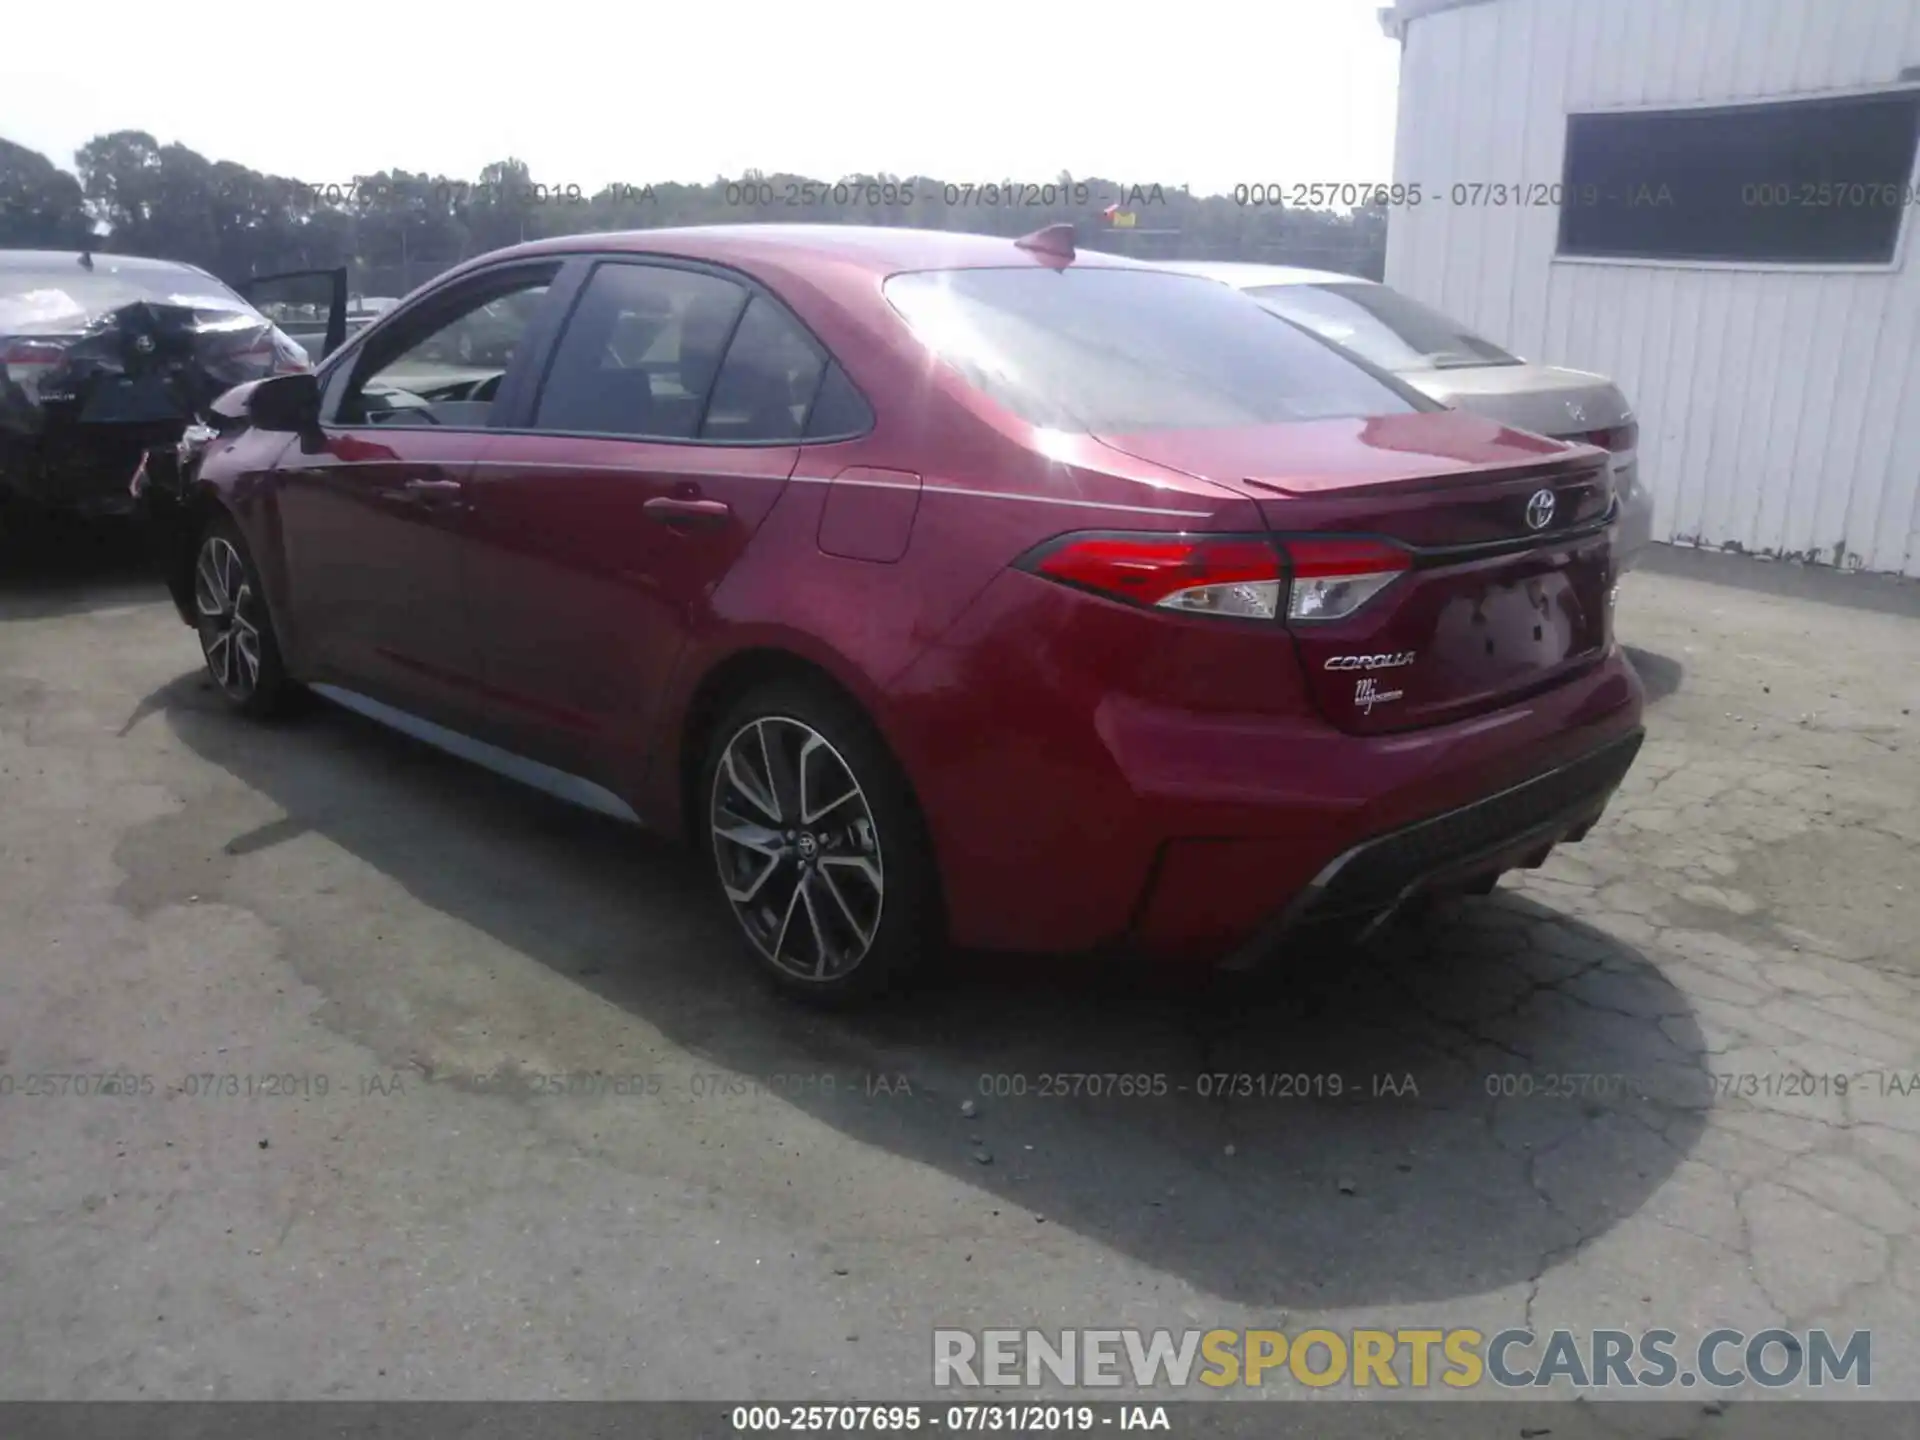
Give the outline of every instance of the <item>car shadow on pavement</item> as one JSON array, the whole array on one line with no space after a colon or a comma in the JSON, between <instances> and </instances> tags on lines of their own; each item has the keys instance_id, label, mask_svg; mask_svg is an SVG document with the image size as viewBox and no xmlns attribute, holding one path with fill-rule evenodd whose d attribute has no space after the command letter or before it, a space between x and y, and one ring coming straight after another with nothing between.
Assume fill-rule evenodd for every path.
<instances>
[{"instance_id":1,"label":"car shadow on pavement","mask_svg":"<svg viewBox=\"0 0 1920 1440\"><path fill-rule=\"evenodd\" d=\"M1702 1039L1686 999L1633 947L1510 891L1459 906L1360 953L1301 954L1258 976L1126 975L1094 962L958 956L914 994L857 1014L819 1013L774 995L748 967L697 863L675 846L566 807L327 706L287 726L259 727L229 716L196 673L161 687L138 709L242 785L190 783L184 810L132 827L120 844L121 903L138 914L193 898L251 909L277 931L300 978L326 996L323 1020L394 1065L440 1053L435 997L447 994L446 969L473 963L445 1025L470 1037L478 1024L527 1037L534 1052L580 1072L628 1064L535 1015L484 1016L490 973L460 955L360 954L336 932L347 903L247 878L280 844L315 833L438 911L521 953L634 1017L610 1020L643 1050L657 1029L702 1072L748 1077L832 1076L812 1084L768 1080L738 1103L793 1107L869 1147L943 1172L979 1192L981 1225L1004 1210L1042 1239L1059 1226L1222 1299L1279 1311L1456 1298L1518 1285L1641 1207L1694 1146L1712 1095ZM595 1162L623 1163L623 1120L610 1109L593 1119ZM804 1183L767 1126L768 1186ZM887 1195L845 1196L847 1215L884 1216ZM965 1213L927 1244L973 1248ZM233 814L282 814L234 834Z\"/></svg>"},{"instance_id":2,"label":"car shadow on pavement","mask_svg":"<svg viewBox=\"0 0 1920 1440\"><path fill-rule=\"evenodd\" d=\"M130 520L84 522L63 517L36 520L23 526L12 521L10 512L0 511L0 623L81 613L149 601L165 591L150 562L142 533Z\"/></svg>"}]
</instances>

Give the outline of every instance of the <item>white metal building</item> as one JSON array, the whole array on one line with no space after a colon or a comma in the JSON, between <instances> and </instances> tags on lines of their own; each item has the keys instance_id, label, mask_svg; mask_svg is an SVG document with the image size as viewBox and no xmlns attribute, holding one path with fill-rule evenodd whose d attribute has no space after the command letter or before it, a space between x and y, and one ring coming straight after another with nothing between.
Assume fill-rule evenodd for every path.
<instances>
[{"instance_id":1,"label":"white metal building","mask_svg":"<svg viewBox=\"0 0 1920 1440\"><path fill-rule=\"evenodd\" d=\"M1621 384L1639 415L1641 475L1657 492L1654 538L1920 576L1920 178L1914 167L1920 120L1920 0L1396 0L1381 21L1403 43L1394 183L1408 187L1390 216L1385 279L1466 322L1525 358L1603 372Z\"/></svg>"}]
</instances>

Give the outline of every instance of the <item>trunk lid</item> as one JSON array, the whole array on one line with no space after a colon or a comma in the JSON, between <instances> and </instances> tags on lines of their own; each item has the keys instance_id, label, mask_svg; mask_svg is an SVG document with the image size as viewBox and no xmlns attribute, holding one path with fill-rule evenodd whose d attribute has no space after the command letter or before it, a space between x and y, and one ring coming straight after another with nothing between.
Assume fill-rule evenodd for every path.
<instances>
[{"instance_id":1,"label":"trunk lid","mask_svg":"<svg viewBox=\"0 0 1920 1440\"><path fill-rule=\"evenodd\" d=\"M1514 427L1569 442L1594 444L1612 450L1616 491L1623 506L1631 499L1637 482L1637 424L1624 393L1603 375L1532 363L1509 365L1399 371L1399 377L1435 400Z\"/></svg>"},{"instance_id":2,"label":"trunk lid","mask_svg":"<svg viewBox=\"0 0 1920 1440\"><path fill-rule=\"evenodd\" d=\"M1615 576L1607 522L1613 502L1607 454L1591 447L1565 445L1460 412L1441 412L1227 430L1172 430L1102 438L1107 445L1237 490L1254 500L1282 548L1303 556L1320 536L1383 537L1406 549L1406 568L1392 583L1343 618L1288 621L1294 650L1316 701L1329 721L1353 733L1379 733L1444 723L1509 705L1588 668L1610 645L1610 595Z\"/></svg>"},{"instance_id":3,"label":"trunk lid","mask_svg":"<svg viewBox=\"0 0 1920 1440\"><path fill-rule=\"evenodd\" d=\"M1633 417L1624 395L1613 382L1598 374L1525 362L1513 365L1475 366L1400 371L1398 377L1433 399L1504 424L1551 437L1572 437L1620 425Z\"/></svg>"}]
</instances>

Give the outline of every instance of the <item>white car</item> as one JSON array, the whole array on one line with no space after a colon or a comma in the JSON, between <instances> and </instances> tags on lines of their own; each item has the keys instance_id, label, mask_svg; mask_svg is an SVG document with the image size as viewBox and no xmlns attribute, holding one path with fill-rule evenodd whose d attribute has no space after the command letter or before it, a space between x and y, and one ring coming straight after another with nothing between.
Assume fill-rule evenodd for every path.
<instances>
[{"instance_id":1,"label":"white car","mask_svg":"<svg viewBox=\"0 0 1920 1440\"><path fill-rule=\"evenodd\" d=\"M1209 278L1239 289L1268 309L1399 378L1439 402L1552 438L1594 444L1611 451L1621 514L1617 545L1620 569L1628 569L1652 535L1653 497L1637 471L1638 428L1623 392L1603 375L1522 361L1467 328L1384 284L1349 275L1254 263L1162 262L1168 268Z\"/></svg>"}]
</instances>

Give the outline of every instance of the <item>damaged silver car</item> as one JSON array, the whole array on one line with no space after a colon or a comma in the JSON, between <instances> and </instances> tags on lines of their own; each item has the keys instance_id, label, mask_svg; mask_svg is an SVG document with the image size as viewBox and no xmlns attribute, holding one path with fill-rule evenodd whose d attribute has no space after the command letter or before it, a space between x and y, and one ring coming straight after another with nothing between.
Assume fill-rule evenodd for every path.
<instances>
[{"instance_id":1,"label":"damaged silver car","mask_svg":"<svg viewBox=\"0 0 1920 1440\"><path fill-rule=\"evenodd\" d=\"M133 506L128 484L149 447L172 447L221 392L246 381L310 368L309 354L248 300L200 268L178 262L100 253L0 249L0 503L33 512L89 516L124 513ZM335 272L299 272L330 279Z\"/></svg>"}]
</instances>

